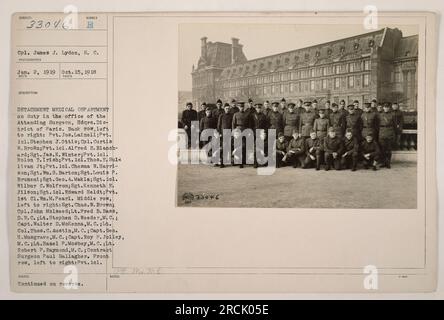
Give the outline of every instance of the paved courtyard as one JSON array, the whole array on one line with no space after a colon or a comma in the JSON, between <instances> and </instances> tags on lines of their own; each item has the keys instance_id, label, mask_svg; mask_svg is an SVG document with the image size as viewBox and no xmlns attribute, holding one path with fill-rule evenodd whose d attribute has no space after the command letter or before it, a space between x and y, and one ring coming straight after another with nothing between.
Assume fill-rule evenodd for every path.
<instances>
[{"instance_id":1,"label":"paved courtyard","mask_svg":"<svg viewBox=\"0 0 444 320\"><path fill-rule=\"evenodd\" d=\"M331 170L327 172L323 170L305 169L286 167L278 169L270 176L257 175L257 171L251 165L243 168L227 166L223 169L205 165L178 165L177 206L222 207L275 207L298 208L379 208L412 209L417 207L417 168L415 162L398 162L392 164L392 169L381 168L377 171L367 170L360 168L355 173L348 170L339 171ZM184 200L184 193L189 193L188 200Z\"/></svg>"}]
</instances>

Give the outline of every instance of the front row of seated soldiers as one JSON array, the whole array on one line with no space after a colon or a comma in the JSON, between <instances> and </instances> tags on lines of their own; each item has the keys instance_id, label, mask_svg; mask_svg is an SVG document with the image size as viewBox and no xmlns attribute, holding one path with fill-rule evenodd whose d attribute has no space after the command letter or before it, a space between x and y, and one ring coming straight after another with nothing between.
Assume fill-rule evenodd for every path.
<instances>
[{"instance_id":1,"label":"front row of seated soldiers","mask_svg":"<svg viewBox=\"0 0 444 320\"><path fill-rule=\"evenodd\" d=\"M293 137L288 143L284 135L280 133L276 142L275 155L276 153L276 166L281 167L287 165L291 165L295 168L299 166L304 169L314 167L320 171L321 163L325 163L325 170L329 170L333 167L337 170L343 169L351 167L351 171L356 171L357 167L358 161L362 160L366 169L370 167L376 171L380 153L380 149L378 144L373 138L373 133L368 133L363 141L359 142L353 135L352 130L347 129L344 140L337 136L333 127L328 128L328 135L324 138L317 136L316 131L312 130L309 138L303 139L296 129L293 133Z\"/></svg>"}]
</instances>

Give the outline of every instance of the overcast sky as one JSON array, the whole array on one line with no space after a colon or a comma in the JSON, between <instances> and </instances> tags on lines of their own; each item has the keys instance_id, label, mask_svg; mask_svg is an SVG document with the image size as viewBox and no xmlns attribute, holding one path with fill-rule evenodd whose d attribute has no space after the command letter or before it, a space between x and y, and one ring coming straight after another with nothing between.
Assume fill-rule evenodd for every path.
<instances>
[{"instance_id":1,"label":"overcast sky","mask_svg":"<svg viewBox=\"0 0 444 320\"><path fill-rule=\"evenodd\" d=\"M239 38L240 42L243 46L243 51L248 60L288 51L360 34L369 32L369 30L365 30L362 25L301 25L251 24L181 24L179 30L179 91L191 91L191 72L193 63L196 66L200 56L201 44L200 38L204 36L208 37L207 41L231 43L231 37ZM386 25L392 28L396 27L401 30L404 36L418 34L418 28L416 25L402 26ZM385 25L379 25L380 29L386 27Z\"/></svg>"}]
</instances>

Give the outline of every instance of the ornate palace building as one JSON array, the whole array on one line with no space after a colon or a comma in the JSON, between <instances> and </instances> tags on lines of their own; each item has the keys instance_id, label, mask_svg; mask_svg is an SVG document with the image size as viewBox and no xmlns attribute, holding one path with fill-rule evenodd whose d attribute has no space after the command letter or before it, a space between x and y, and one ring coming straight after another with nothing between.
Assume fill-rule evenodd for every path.
<instances>
[{"instance_id":1,"label":"ornate palace building","mask_svg":"<svg viewBox=\"0 0 444 320\"><path fill-rule=\"evenodd\" d=\"M348 104L357 99L361 104L375 98L379 101L398 102L404 110L414 111L417 107L417 83L418 35L404 37L399 29L384 28L380 30L351 37L251 60L246 59L238 39L232 37L232 43L209 42L205 36L201 40L201 55L198 61L197 67L193 66L192 75L192 95L195 106L201 102L214 103L219 97L225 102L233 98L244 101L251 97L254 101L279 100L283 97L288 101L316 99L321 106L327 99L337 103L343 98Z\"/></svg>"}]
</instances>

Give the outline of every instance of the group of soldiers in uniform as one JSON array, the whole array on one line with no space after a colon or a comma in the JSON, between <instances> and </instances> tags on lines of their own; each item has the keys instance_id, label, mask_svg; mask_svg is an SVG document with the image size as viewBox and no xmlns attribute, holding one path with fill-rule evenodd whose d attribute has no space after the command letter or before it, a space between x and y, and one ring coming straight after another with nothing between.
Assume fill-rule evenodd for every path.
<instances>
[{"instance_id":1,"label":"group of soldiers in uniform","mask_svg":"<svg viewBox=\"0 0 444 320\"><path fill-rule=\"evenodd\" d=\"M378 103L375 99L361 107L357 100L347 106L344 100L340 100L339 104L326 101L324 106L319 106L316 100L303 102L299 100L294 103L288 103L283 99L275 102L254 103L250 98L247 103L234 100L224 104L218 98L215 108L207 107L206 103L202 103L199 111L194 110L192 103L188 103L182 114L181 124L190 138L192 125L198 121L200 133L206 129L213 129L221 135L225 129L233 130L233 136L238 136L244 129L252 129L255 133L260 132L260 139L266 141L267 132L271 129L276 130L277 138L272 152L278 168L287 165L305 168L315 167L318 171L323 164L326 171L332 168L337 170L349 168L354 172L357 168L358 162L363 161L364 168L371 168L375 170L379 167L391 168L392 148L399 144L403 126L403 114L397 103ZM239 152L239 156L245 158L244 144L240 149L232 149L232 156ZM221 156L220 166L225 167ZM254 167L258 166L255 156ZM268 153L264 147L263 154ZM243 161L239 167L243 167Z\"/></svg>"}]
</instances>

